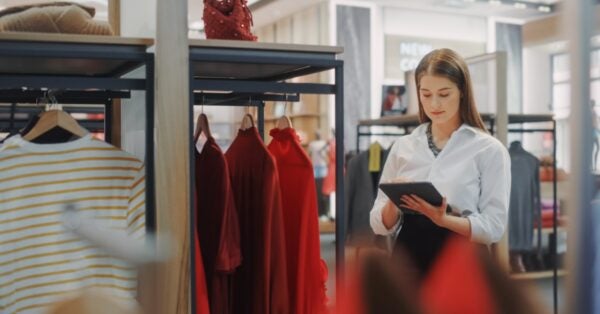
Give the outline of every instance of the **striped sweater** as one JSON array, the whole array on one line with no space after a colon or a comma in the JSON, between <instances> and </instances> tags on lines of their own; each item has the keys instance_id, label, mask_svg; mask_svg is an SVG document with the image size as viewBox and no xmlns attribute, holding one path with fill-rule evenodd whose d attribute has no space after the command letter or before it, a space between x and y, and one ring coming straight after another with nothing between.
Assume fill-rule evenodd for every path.
<instances>
[{"instance_id":1,"label":"striped sweater","mask_svg":"<svg viewBox=\"0 0 600 314\"><path fill-rule=\"evenodd\" d=\"M72 142L53 144L37 144L25 141L19 136L11 137L0 149L0 313L40 313L47 306L85 288L99 288L118 298L132 300L137 289L135 271L125 263L112 258L66 230L61 223L61 214L65 204L71 203L86 215L97 219L99 226L128 233L134 237L143 237L145 233L145 169L140 160L106 143L87 135Z\"/></svg>"}]
</instances>

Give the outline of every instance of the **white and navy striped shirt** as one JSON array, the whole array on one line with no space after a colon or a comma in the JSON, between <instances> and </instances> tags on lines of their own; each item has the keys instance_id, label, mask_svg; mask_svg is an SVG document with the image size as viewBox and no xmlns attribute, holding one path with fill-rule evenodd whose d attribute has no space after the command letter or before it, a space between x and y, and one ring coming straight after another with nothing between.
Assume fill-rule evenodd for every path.
<instances>
[{"instance_id":1,"label":"white and navy striped shirt","mask_svg":"<svg viewBox=\"0 0 600 314\"><path fill-rule=\"evenodd\" d=\"M39 313L47 306L85 288L99 288L118 298L133 300L137 287L136 274L130 266L109 256L66 230L62 224L61 217L65 204L73 204L80 211L97 220L99 225L106 228L126 232L133 237L139 238L145 235L145 170L141 160L89 135L74 141L56 144L39 144L28 142L18 136L8 139L0 149L0 313Z\"/></svg>"}]
</instances>

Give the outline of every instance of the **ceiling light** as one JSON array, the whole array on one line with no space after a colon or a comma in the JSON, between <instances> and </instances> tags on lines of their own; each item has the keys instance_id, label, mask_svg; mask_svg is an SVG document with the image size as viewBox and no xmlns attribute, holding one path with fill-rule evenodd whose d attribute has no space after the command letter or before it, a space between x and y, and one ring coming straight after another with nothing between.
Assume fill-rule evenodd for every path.
<instances>
[{"instance_id":1,"label":"ceiling light","mask_svg":"<svg viewBox=\"0 0 600 314\"><path fill-rule=\"evenodd\" d=\"M541 5L543 6L538 6L538 11L547 13L551 12L551 8L549 6L545 6Z\"/></svg>"},{"instance_id":2,"label":"ceiling light","mask_svg":"<svg viewBox=\"0 0 600 314\"><path fill-rule=\"evenodd\" d=\"M527 7L527 5L526 4L517 2L518 3L514 3L514 7L518 9L526 9Z\"/></svg>"},{"instance_id":3,"label":"ceiling light","mask_svg":"<svg viewBox=\"0 0 600 314\"><path fill-rule=\"evenodd\" d=\"M491 0L488 2L492 5L494 5L498 6L502 4L503 3L499 0Z\"/></svg>"}]
</instances>

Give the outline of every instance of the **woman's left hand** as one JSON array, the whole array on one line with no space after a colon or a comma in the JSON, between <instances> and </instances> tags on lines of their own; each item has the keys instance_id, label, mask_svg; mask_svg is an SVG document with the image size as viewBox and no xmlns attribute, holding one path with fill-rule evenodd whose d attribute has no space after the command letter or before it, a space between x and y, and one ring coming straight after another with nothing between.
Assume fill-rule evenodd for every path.
<instances>
[{"instance_id":1,"label":"woman's left hand","mask_svg":"<svg viewBox=\"0 0 600 314\"><path fill-rule=\"evenodd\" d=\"M406 195L401 198L404 206L413 210L421 213L429 218L434 223L439 226L443 226L444 220L446 216L447 202L445 197L443 197L442 204L438 207L432 205L426 201L416 195L412 194L410 195Z\"/></svg>"}]
</instances>

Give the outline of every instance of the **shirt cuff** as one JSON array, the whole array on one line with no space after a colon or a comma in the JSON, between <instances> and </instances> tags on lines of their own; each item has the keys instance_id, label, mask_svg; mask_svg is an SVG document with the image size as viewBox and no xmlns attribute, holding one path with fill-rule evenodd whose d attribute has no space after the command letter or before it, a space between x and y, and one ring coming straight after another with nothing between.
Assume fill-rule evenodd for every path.
<instances>
[{"instance_id":1,"label":"shirt cuff","mask_svg":"<svg viewBox=\"0 0 600 314\"><path fill-rule=\"evenodd\" d=\"M490 244L489 237L486 231L482 226L480 219L475 215L471 215L466 217L470 221L471 233L471 241L478 243L489 245Z\"/></svg>"},{"instance_id":2,"label":"shirt cuff","mask_svg":"<svg viewBox=\"0 0 600 314\"><path fill-rule=\"evenodd\" d=\"M397 222L391 228L386 230L387 231L387 235L396 235L397 230L398 231L401 224L403 220L403 215L402 211L398 210L399 212L399 217ZM385 225L383 223L383 211L381 211L381 220L383 228L386 229Z\"/></svg>"}]
</instances>

